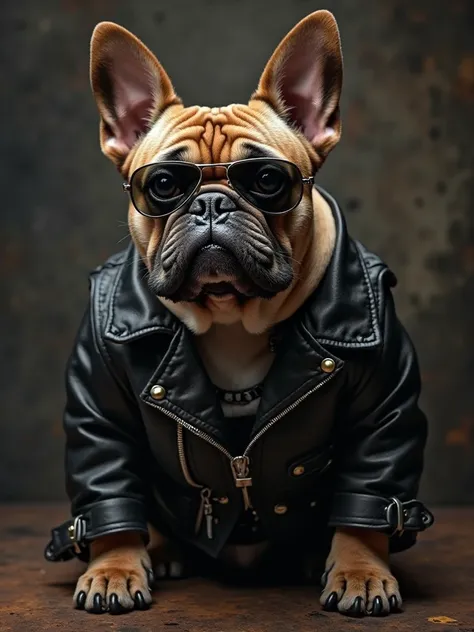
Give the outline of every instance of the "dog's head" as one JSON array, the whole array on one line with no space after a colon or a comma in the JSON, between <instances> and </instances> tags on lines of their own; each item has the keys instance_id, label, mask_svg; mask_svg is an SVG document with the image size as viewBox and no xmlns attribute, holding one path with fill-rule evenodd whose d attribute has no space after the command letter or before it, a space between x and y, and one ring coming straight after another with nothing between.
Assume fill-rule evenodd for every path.
<instances>
[{"instance_id":1,"label":"dog's head","mask_svg":"<svg viewBox=\"0 0 474 632\"><path fill-rule=\"evenodd\" d=\"M255 334L288 317L316 286L332 246L330 210L311 185L312 177L340 137L339 101L342 79L342 61L338 29L333 16L328 11L318 11L305 18L285 37L272 56L248 105L232 105L220 108L184 107L162 66L141 41L120 26L103 21L94 30L91 46L91 83L101 117L100 136L102 151L118 166L130 194L129 227L133 239L149 271L149 285L153 292L196 333L203 333L214 323L231 323L241 320L246 329Z\"/></svg>"}]
</instances>

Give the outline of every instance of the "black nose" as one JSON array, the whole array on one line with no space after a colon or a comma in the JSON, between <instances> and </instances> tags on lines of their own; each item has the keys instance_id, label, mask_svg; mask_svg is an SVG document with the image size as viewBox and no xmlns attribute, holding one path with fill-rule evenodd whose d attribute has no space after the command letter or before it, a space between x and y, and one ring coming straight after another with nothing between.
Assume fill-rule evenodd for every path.
<instances>
[{"instance_id":1,"label":"black nose","mask_svg":"<svg viewBox=\"0 0 474 632\"><path fill-rule=\"evenodd\" d=\"M225 194L218 192L206 192L197 196L192 203L188 212L196 216L199 216L208 220L210 219L214 222L225 222L229 214L237 209L235 203Z\"/></svg>"}]
</instances>

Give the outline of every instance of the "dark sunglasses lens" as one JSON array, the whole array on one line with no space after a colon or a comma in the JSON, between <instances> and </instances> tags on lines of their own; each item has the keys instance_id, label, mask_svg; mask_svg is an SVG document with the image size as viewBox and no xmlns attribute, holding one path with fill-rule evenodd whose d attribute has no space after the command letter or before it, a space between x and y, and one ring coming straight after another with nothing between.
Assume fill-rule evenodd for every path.
<instances>
[{"instance_id":1,"label":"dark sunglasses lens","mask_svg":"<svg viewBox=\"0 0 474 632\"><path fill-rule=\"evenodd\" d=\"M153 217L159 217L168 215L184 204L191 196L200 180L200 169L194 165L183 163L162 162L144 166L134 172L131 182L131 198L136 209L142 214Z\"/></svg>"},{"instance_id":2,"label":"dark sunglasses lens","mask_svg":"<svg viewBox=\"0 0 474 632\"><path fill-rule=\"evenodd\" d=\"M233 163L228 170L229 181L237 192L249 203L265 213L272 214L278 214L286 212L294 208L301 200L303 188L301 173L296 166L283 160L272 159L266 160L249 160Z\"/></svg>"}]
</instances>

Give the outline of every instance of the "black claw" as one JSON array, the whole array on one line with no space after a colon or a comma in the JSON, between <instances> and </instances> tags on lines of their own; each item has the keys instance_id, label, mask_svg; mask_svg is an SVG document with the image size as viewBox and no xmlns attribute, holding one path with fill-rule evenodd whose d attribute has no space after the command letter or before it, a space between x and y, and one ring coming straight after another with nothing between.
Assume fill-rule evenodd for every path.
<instances>
[{"instance_id":1,"label":"black claw","mask_svg":"<svg viewBox=\"0 0 474 632\"><path fill-rule=\"evenodd\" d=\"M148 604L146 603L142 594L140 591L137 591L135 595L135 600L134 598L135 604L137 609L141 610L145 610L149 608Z\"/></svg>"},{"instance_id":2,"label":"black claw","mask_svg":"<svg viewBox=\"0 0 474 632\"><path fill-rule=\"evenodd\" d=\"M324 605L324 610L329 611L333 611L337 610L338 598L337 594L336 592L332 592L329 596Z\"/></svg>"},{"instance_id":3,"label":"black claw","mask_svg":"<svg viewBox=\"0 0 474 632\"><path fill-rule=\"evenodd\" d=\"M380 596L376 596L373 602L372 615L375 616L381 616L384 614L383 611L383 602L381 597Z\"/></svg>"},{"instance_id":4,"label":"black claw","mask_svg":"<svg viewBox=\"0 0 474 632\"><path fill-rule=\"evenodd\" d=\"M400 610L397 597L394 595L392 595L389 599L389 603L391 611L394 612L399 612Z\"/></svg>"},{"instance_id":5,"label":"black claw","mask_svg":"<svg viewBox=\"0 0 474 632\"><path fill-rule=\"evenodd\" d=\"M98 593L96 593L93 600L93 607L91 611L92 613L96 614L100 614L103 612L102 605L102 596Z\"/></svg>"},{"instance_id":6,"label":"black claw","mask_svg":"<svg viewBox=\"0 0 474 632\"><path fill-rule=\"evenodd\" d=\"M82 610L84 609L85 604L87 596L85 592L81 591L78 595L76 599L76 608Z\"/></svg>"},{"instance_id":7,"label":"black claw","mask_svg":"<svg viewBox=\"0 0 474 632\"><path fill-rule=\"evenodd\" d=\"M362 606L363 602L363 598L359 596L354 601L351 607L347 612L348 615L355 616L361 616L363 613Z\"/></svg>"},{"instance_id":8,"label":"black claw","mask_svg":"<svg viewBox=\"0 0 474 632\"><path fill-rule=\"evenodd\" d=\"M109 601L109 610L110 614L115 615L123 614L127 611L122 605L119 600L117 594L114 593L110 596Z\"/></svg>"}]
</instances>

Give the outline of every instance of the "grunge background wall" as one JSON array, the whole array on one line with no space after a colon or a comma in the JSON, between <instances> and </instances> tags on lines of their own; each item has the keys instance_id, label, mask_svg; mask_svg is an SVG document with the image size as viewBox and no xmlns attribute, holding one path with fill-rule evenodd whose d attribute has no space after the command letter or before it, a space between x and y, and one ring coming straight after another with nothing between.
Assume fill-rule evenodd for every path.
<instances>
[{"instance_id":1,"label":"grunge background wall","mask_svg":"<svg viewBox=\"0 0 474 632\"><path fill-rule=\"evenodd\" d=\"M423 404L432 424L422 496L429 502L474 502L474 243L473 210L474 4L468 0L335 0L327 2L274 0L172 0L93 0L3 0L0 27L1 113L0 320L0 500L63 499L62 451L63 370L87 296L87 272L124 244L126 204L117 174L98 149L98 119L88 84L88 44L93 25L103 19L119 22L142 38L160 58L186 103L215 105L247 100L265 63L282 36L301 18L319 7L333 10L340 25L345 56L345 84L343 96L343 140L329 159L318 180L334 194L344 208L353 234L386 259L400 279L396 294L400 314L418 346L424 380Z\"/></svg>"}]
</instances>

